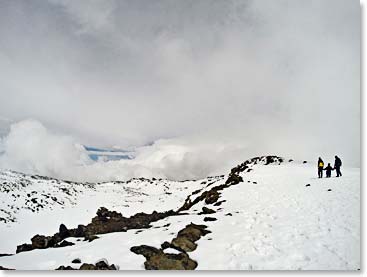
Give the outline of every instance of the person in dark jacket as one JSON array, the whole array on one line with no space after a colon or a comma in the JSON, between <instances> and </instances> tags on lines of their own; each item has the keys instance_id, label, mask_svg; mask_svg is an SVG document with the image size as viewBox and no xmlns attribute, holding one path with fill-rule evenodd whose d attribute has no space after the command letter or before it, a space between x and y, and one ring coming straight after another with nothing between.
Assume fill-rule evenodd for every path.
<instances>
[{"instance_id":1,"label":"person in dark jacket","mask_svg":"<svg viewBox=\"0 0 367 277\"><path fill-rule=\"evenodd\" d=\"M319 157L318 162L318 177L321 178L323 177L324 163L322 159L320 158L322 157Z\"/></svg>"},{"instance_id":2,"label":"person in dark jacket","mask_svg":"<svg viewBox=\"0 0 367 277\"><path fill-rule=\"evenodd\" d=\"M329 178L331 177L331 171L334 170L331 166L329 162L328 165L324 170L326 170L326 177Z\"/></svg>"},{"instance_id":3,"label":"person in dark jacket","mask_svg":"<svg viewBox=\"0 0 367 277\"><path fill-rule=\"evenodd\" d=\"M336 171L337 176L335 177L341 177L342 175L341 170L340 172L341 165L342 167L342 163L341 159L337 156L335 156L335 159L334 168Z\"/></svg>"}]
</instances>

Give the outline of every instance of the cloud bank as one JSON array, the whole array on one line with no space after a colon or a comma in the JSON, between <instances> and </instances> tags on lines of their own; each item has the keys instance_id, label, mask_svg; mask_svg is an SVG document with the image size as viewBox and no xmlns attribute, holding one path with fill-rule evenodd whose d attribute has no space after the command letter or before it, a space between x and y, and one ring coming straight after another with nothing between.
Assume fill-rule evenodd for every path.
<instances>
[{"instance_id":1,"label":"cloud bank","mask_svg":"<svg viewBox=\"0 0 367 277\"><path fill-rule=\"evenodd\" d=\"M223 167L221 159L227 159L228 163L247 158L253 154L276 154L311 160L321 156L331 157L338 153L348 165L360 166L360 9L358 1L333 0L221 1L212 0L192 1L87 1L56 0L30 1L2 1L0 8L0 115L16 121L32 118L41 122L53 134L65 134L84 145L132 147L156 142L142 157L149 159L162 151L162 163L181 168L185 174L170 174L178 178L200 175ZM135 161L125 169L130 176L153 169L153 173L161 173L159 165L149 165ZM72 177L89 176L80 164L86 163L76 151L66 163L78 167L78 172L64 172ZM100 176L112 177L101 169ZM110 164L111 169L122 165ZM155 155L149 156L148 151L154 151ZM14 160L7 167L14 167Z\"/></svg>"},{"instance_id":2,"label":"cloud bank","mask_svg":"<svg viewBox=\"0 0 367 277\"><path fill-rule=\"evenodd\" d=\"M214 174L224 173L233 166L232 162L236 159L240 161L244 150L243 143L234 144L233 141L219 144L210 143L204 143L196 138L188 138L160 140L149 146L141 147L136 149L137 157L133 160L107 161L92 161L84 147L74 141L71 137L55 134L46 129L40 122L33 120L26 120L12 125L9 135L4 138L0 145L3 153L0 157L0 168L8 168L22 172L33 174L41 174L58 178L79 181L90 181L125 180L136 177L159 177L177 180L181 180L202 178Z\"/></svg>"}]
</instances>

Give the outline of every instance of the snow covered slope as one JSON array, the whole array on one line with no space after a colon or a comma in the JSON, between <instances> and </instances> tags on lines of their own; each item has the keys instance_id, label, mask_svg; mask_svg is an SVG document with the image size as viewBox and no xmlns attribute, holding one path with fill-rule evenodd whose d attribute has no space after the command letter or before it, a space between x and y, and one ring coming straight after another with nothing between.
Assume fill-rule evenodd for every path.
<instances>
[{"instance_id":1,"label":"snow covered slope","mask_svg":"<svg viewBox=\"0 0 367 277\"><path fill-rule=\"evenodd\" d=\"M134 179L130 181L93 184L73 183L12 172L2 172L0 176L1 191L0 198L1 219L0 228L0 254L14 254L17 245L28 242L35 234L53 235L62 223L73 229L79 224L88 224L100 206L120 212L126 217L141 212L151 213L154 209L159 212L179 209L179 213L151 223L152 227L98 235L99 239L88 242L72 236L66 239L76 245L58 248L37 249L8 256L0 257L0 266L17 269L55 269L62 265L77 268L81 265L70 263L77 257L84 263L95 263L102 258L122 269L144 269L145 258L132 252L131 247L145 245L161 249L165 253L179 253L183 250L173 246L173 240L169 247L160 247L163 242L169 242L190 223L205 224L210 233L196 241L197 248L187 252L190 258L198 263L196 269L243 269L252 270L269 269L358 270L360 266L360 168L343 168L343 178L317 179L314 166L306 163L276 159L259 158L248 161L245 166L238 166L227 176L209 177L203 180L179 182L163 180ZM203 214L203 206L210 211Z\"/></svg>"}]
</instances>

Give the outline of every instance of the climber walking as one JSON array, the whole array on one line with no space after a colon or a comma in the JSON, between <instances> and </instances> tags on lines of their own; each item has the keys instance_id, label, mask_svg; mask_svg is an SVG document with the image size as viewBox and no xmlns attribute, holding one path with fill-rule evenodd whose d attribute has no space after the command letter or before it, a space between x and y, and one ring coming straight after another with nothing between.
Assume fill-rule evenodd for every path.
<instances>
[{"instance_id":1,"label":"climber walking","mask_svg":"<svg viewBox=\"0 0 367 277\"><path fill-rule=\"evenodd\" d=\"M342 175L341 170L340 172L341 165L342 167L342 162L340 158L337 156L335 156L334 168L336 171L337 176L335 177L341 177Z\"/></svg>"},{"instance_id":2,"label":"climber walking","mask_svg":"<svg viewBox=\"0 0 367 277\"><path fill-rule=\"evenodd\" d=\"M323 177L324 163L322 159L320 158L322 157L319 157L318 162L318 177L321 178Z\"/></svg>"}]
</instances>

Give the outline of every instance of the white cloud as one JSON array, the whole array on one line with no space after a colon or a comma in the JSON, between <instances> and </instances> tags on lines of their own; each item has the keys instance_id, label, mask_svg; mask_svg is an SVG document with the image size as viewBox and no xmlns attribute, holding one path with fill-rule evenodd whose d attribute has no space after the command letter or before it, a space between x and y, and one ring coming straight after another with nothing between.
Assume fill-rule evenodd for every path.
<instances>
[{"instance_id":1,"label":"white cloud","mask_svg":"<svg viewBox=\"0 0 367 277\"><path fill-rule=\"evenodd\" d=\"M46 1L6 1L0 9L0 34L2 42L0 52L0 114L17 121L29 118L35 118L60 133L71 134L78 142L89 145L130 147L159 141L140 156L161 161L170 171L159 168L158 162L151 165L145 163L142 158L127 164L111 163L105 176L133 176L151 173L176 176L179 166L184 173L180 178L200 175L221 168L219 158L232 151L246 158L255 153L263 155L271 153L309 159L320 156L339 154L348 165L360 165L360 10L357 1L335 0L311 1L278 0L270 2L265 0L247 1L238 0L218 1L211 0L191 1L84 1L52 0L51 4ZM74 173L70 176L95 176L86 169L84 173ZM102 176L106 165L94 164Z\"/></svg>"},{"instance_id":2,"label":"white cloud","mask_svg":"<svg viewBox=\"0 0 367 277\"><path fill-rule=\"evenodd\" d=\"M195 137L175 139L160 140L152 145L138 148L135 160L104 161L94 162L90 160L83 146L77 143L70 137L55 134L46 129L40 122L33 120L26 120L12 125L9 135L3 139L2 146L4 152L0 157L0 168L7 168L32 174L37 174L78 181L95 181L124 180L136 177L159 177L178 180L202 178L209 175L226 173L237 162L242 161L244 150L243 143L235 144L229 141L218 144L209 139L204 142Z\"/></svg>"},{"instance_id":3,"label":"white cloud","mask_svg":"<svg viewBox=\"0 0 367 277\"><path fill-rule=\"evenodd\" d=\"M114 0L107 0L109 1L101 0L78 1L70 0L49 0L50 3L63 7L70 15L72 19L76 21L76 22L79 27L77 31L79 34L85 33L92 34L97 32L108 31L112 31L114 27L113 18L113 12L116 6Z\"/></svg>"},{"instance_id":4,"label":"white cloud","mask_svg":"<svg viewBox=\"0 0 367 277\"><path fill-rule=\"evenodd\" d=\"M0 157L0 167L16 170L21 172L39 174L63 178L72 177L75 173L75 168L91 164L91 161L81 145L76 144L71 137L56 135L50 132L40 123L34 120L27 120L12 125L8 136L3 139L2 144L4 153Z\"/></svg>"}]
</instances>

